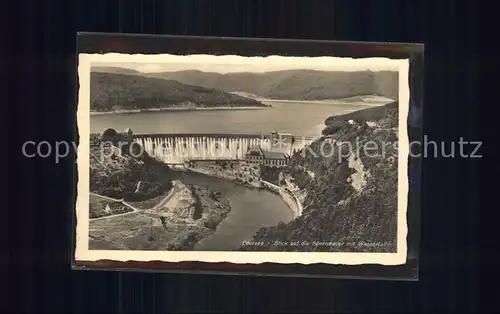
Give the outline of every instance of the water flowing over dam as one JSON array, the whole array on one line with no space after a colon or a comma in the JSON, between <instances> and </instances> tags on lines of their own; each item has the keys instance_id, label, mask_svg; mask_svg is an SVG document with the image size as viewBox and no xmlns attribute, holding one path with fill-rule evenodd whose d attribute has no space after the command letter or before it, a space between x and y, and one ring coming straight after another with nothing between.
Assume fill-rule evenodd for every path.
<instances>
[{"instance_id":1,"label":"water flowing over dam","mask_svg":"<svg viewBox=\"0 0 500 314\"><path fill-rule=\"evenodd\" d=\"M139 143L150 156L167 163L183 163L188 160L214 160L218 159L235 160L242 160L250 147L258 146L267 151L279 151L289 154L295 149L303 148L304 142L303 138L297 141L290 136L280 136L279 141L271 135L266 136L249 134L240 134L236 135L228 134L141 134L133 136L135 142Z\"/></svg>"}]
</instances>

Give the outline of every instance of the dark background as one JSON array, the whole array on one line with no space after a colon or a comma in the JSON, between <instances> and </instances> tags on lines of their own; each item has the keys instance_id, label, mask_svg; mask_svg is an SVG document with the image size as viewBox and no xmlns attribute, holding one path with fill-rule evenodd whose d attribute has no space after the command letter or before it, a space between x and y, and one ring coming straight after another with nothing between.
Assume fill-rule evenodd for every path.
<instances>
[{"instance_id":1,"label":"dark background","mask_svg":"<svg viewBox=\"0 0 500 314\"><path fill-rule=\"evenodd\" d=\"M74 128L73 79L77 31L303 39L415 42L426 42L426 67L424 133L434 140L482 140L480 112L484 107L479 98L479 63L485 60L478 57L478 9L473 1L363 1L291 0L241 1L79 0L25 1L10 2L7 11L11 22L1 26L10 43L1 61L2 67L12 74L1 84L8 87L4 99L7 114L8 138L16 149L9 150L7 171L7 204L3 205L9 220L1 230L10 249L1 256L2 274L2 310L10 309L17 312L78 313L271 312L473 312L491 304L485 297L495 294L482 289L478 270L474 267L479 260L479 253L488 248L488 262L483 261L483 271L499 259L491 250L495 243L480 243L478 214L485 203L484 194L494 194L493 186L480 187L481 160L430 158L424 161L423 235L420 282L387 282L202 275L99 272L79 272L70 270L71 224L74 186L71 160L67 159L55 165L52 159L23 159L19 149L24 141L72 141Z\"/></svg>"},{"instance_id":2,"label":"dark background","mask_svg":"<svg viewBox=\"0 0 500 314\"><path fill-rule=\"evenodd\" d=\"M78 46L78 53L104 53L108 52L132 54L143 53L198 54L221 55L266 56L277 55L311 57L328 55L337 57L360 58L370 58L379 57L401 59L410 59L409 85L411 90L408 121L414 121L422 106L423 65L424 48L422 44L407 44L403 45L385 44L374 44L332 41L269 39L248 39L240 37L208 37L161 35L144 35L116 33L79 33L77 38ZM369 279L416 280L418 276L418 260L420 239L421 193L421 158L409 158L409 183L407 217L407 242L409 254L414 256L401 266L364 265L354 266L318 264L313 265L264 263L259 265L245 264L189 262L174 263L150 262L115 262L103 260L95 262L75 261L74 267L90 269L134 269L161 270L173 272L195 273L238 273L266 275L291 275L303 277L327 277L346 278L361 277ZM408 128L409 142L422 141L421 122L419 117L418 124ZM74 238L74 231L70 234Z\"/></svg>"}]
</instances>

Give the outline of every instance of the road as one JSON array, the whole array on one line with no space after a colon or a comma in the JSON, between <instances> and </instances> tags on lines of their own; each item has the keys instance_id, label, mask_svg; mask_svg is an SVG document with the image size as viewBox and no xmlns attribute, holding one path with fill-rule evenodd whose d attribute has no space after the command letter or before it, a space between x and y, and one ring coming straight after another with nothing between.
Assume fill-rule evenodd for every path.
<instances>
[{"instance_id":1,"label":"road","mask_svg":"<svg viewBox=\"0 0 500 314\"><path fill-rule=\"evenodd\" d=\"M88 194L108 200L113 201L120 202L124 201L121 199L117 199L101 195L96 193L91 192Z\"/></svg>"},{"instance_id":2,"label":"road","mask_svg":"<svg viewBox=\"0 0 500 314\"><path fill-rule=\"evenodd\" d=\"M153 207L149 209L139 209L126 202L122 199L117 199L101 195L94 193L89 193L94 196L98 197L111 201L119 202L128 207L132 209L132 211L130 212L123 213L111 215L95 218L91 218L90 221L94 221L101 220L108 218L112 218L129 215L135 213L139 211L154 210L162 206L171 199L172 196L177 192L179 188L178 188L177 184L174 184L174 185L169 192L167 196L156 205Z\"/></svg>"}]
</instances>

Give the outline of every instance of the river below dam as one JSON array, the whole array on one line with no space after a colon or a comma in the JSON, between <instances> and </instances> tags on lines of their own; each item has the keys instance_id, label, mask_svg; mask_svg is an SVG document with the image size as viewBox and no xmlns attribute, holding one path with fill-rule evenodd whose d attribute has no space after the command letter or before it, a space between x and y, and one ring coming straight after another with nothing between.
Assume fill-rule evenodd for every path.
<instances>
[{"instance_id":1,"label":"river below dam","mask_svg":"<svg viewBox=\"0 0 500 314\"><path fill-rule=\"evenodd\" d=\"M276 225L281 221L287 223L293 219L293 214L291 210L280 196L266 190L256 189L236 184L230 181L189 172L182 172L180 180L184 183L189 184L193 184L221 191L228 197L231 207L231 213L219 225L214 233L210 236L202 240L195 245L194 250L199 251L227 251L236 249L240 247L243 241L250 240L260 227L268 227Z\"/></svg>"}]
</instances>

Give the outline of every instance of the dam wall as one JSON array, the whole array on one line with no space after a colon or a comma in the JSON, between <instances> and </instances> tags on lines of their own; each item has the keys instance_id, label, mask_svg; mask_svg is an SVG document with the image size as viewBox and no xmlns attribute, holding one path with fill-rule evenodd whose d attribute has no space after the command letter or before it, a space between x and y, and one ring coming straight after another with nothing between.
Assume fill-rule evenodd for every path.
<instances>
[{"instance_id":1,"label":"dam wall","mask_svg":"<svg viewBox=\"0 0 500 314\"><path fill-rule=\"evenodd\" d=\"M270 136L247 134L168 134L140 135L133 136L135 142L141 145L145 151L151 156L166 163L181 163L191 160L241 160L245 159L245 155L250 148L257 146L266 151L279 151L288 154L292 153L294 149L300 149L303 144L302 140L297 141L290 138L280 138L278 141Z\"/></svg>"},{"instance_id":2,"label":"dam wall","mask_svg":"<svg viewBox=\"0 0 500 314\"><path fill-rule=\"evenodd\" d=\"M190 160L213 160L224 159L228 160L235 159L235 160L244 159L248 148L254 146L258 146L266 150L271 150L271 143L270 139L262 138L247 138L243 137L239 138L231 137L184 136L170 136L166 137L138 137L134 140L139 143L149 155L159 160L169 163L181 163Z\"/></svg>"}]
</instances>

